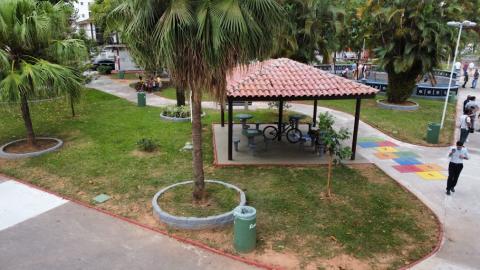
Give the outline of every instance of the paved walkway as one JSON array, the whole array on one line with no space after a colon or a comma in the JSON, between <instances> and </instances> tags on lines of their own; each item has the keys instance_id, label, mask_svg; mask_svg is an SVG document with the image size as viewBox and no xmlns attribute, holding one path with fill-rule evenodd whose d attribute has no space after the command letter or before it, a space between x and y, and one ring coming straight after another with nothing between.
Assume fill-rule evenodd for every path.
<instances>
[{"instance_id":1,"label":"paved walkway","mask_svg":"<svg viewBox=\"0 0 480 270\"><path fill-rule=\"evenodd\" d=\"M191 245L182 243L174 239L115 218L9 179L0 176L0 270L20 270L91 269L99 270L104 269L217 269L256 269L245 264Z\"/></svg>"},{"instance_id":2,"label":"paved walkway","mask_svg":"<svg viewBox=\"0 0 480 270\"><path fill-rule=\"evenodd\" d=\"M419 146L401 142L386 135L361 121L359 133L363 147L359 147L358 153L372 162L413 193L432 209L439 217L443 225L444 237L440 250L433 256L413 268L418 269L479 269L480 263L480 242L477 237L480 233L480 198L477 194L480 189L480 183L478 175L480 171L480 134L476 133L471 135L467 146L470 151L471 159L465 162L465 166L455 193L451 196L446 196L445 192L448 161L448 147L431 148ZM120 84L106 78L102 78L93 82L88 86L136 102L135 92L125 84ZM353 128L353 117L345 113L319 107L319 112L330 112L335 116L337 125ZM147 104L154 106L161 106L175 102L150 94L147 98ZM310 115L313 109L311 105L292 104L291 110ZM461 89L458 101L459 105L472 90ZM254 103L253 109L267 107L265 103ZM213 102L204 103L204 107L213 108L217 107Z\"/></svg>"}]
</instances>

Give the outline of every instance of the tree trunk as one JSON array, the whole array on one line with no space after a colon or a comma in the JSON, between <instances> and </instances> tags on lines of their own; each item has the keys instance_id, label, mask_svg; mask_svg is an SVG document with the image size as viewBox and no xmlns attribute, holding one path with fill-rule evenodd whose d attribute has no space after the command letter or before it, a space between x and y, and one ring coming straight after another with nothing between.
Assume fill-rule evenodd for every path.
<instances>
[{"instance_id":1,"label":"tree trunk","mask_svg":"<svg viewBox=\"0 0 480 270\"><path fill-rule=\"evenodd\" d=\"M177 106L185 106L186 102L185 101L185 90L179 87L177 87L176 90L176 94Z\"/></svg>"},{"instance_id":2,"label":"tree trunk","mask_svg":"<svg viewBox=\"0 0 480 270\"><path fill-rule=\"evenodd\" d=\"M330 197L331 195L331 184L332 171L332 167L333 159L332 161L332 156L329 152L328 168L327 181L327 197Z\"/></svg>"},{"instance_id":3,"label":"tree trunk","mask_svg":"<svg viewBox=\"0 0 480 270\"><path fill-rule=\"evenodd\" d=\"M397 104L405 102L412 95L416 85L416 79L418 75L414 72L405 72L397 74L393 72L388 72L388 79L387 94L386 92L388 102L393 103L397 103Z\"/></svg>"},{"instance_id":4,"label":"tree trunk","mask_svg":"<svg viewBox=\"0 0 480 270\"><path fill-rule=\"evenodd\" d=\"M35 136L31 119L29 107L27 98L25 94L21 94L21 106L22 118L23 118L27 133L27 143L31 145L35 145L36 144L36 140Z\"/></svg>"},{"instance_id":5,"label":"tree trunk","mask_svg":"<svg viewBox=\"0 0 480 270\"><path fill-rule=\"evenodd\" d=\"M192 126L193 162L194 187L193 196L194 200L198 201L204 198L205 193L204 188L205 190L204 175L203 164L202 141L202 130L201 115L202 111L201 104L201 94L196 91L192 91L192 104L191 104L193 113L192 114Z\"/></svg>"},{"instance_id":6,"label":"tree trunk","mask_svg":"<svg viewBox=\"0 0 480 270\"><path fill-rule=\"evenodd\" d=\"M72 117L75 117L75 112L73 99L74 98L70 97L70 105L71 109Z\"/></svg>"}]
</instances>

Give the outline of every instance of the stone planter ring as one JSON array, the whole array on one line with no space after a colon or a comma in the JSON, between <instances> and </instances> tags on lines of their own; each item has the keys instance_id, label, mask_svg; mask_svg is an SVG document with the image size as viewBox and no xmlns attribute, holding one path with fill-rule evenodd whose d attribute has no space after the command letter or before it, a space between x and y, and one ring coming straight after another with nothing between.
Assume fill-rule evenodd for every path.
<instances>
[{"instance_id":1,"label":"stone planter ring","mask_svg":"<svg viewBox=\"0 0 480 270\"><path fill-rule=\"evenodd\" d=\"M160 113L160 118L166 121L177 122L189 122L191 121L191 117L183 118L172 117L164 115L164 112ZM205 112L203 112L201 116L202 117L206 116L205 115Z\"/></svg>"},{"instance_id":2,"label":"stone planter ring","mask_svg":"<svg viewBox=\"0 0 480 270\"><path fill-rule=\"evenodd\" d=\"M175 216L168 213L161 209L158 203L158 200L164 193L173 188L181 185L185 185L194 183L194 181L186 181L171 185L163 189L156 193L152 200L153 212L154 216L162 222L170 226L175 228L195 230L208 229L220 227L233 223L234 218L233 213L234 208L231 211L217 215L205 217L191 217ZM239 206L244 206L246 203L246 197L244 192L239 188L231 184L215 180L205 180L206 183L213 183L222 185L228 188L233 189L238 192L240 199Z\"/></svg>"},{"instance_id":3,"label":"stone planter ring","mask_svg":"<svg viewBox=\"0 0 480 270\"><path fill-rule=\"evenodd\" d=\"M388 103L383 100L377 100L377 106L384 109L394 110L405 111L413 111L418 110L419 106L419 104L415 102L412 101L408 101L414 103L411 105L402 105L392 104Z\"/></svg>"},{"instance_id":4,"label":"stone planter ring","mask_svg":"<svg viewBox=\"0 0 480 270\"><path fill-rule=\"evenodd\" d=\"M26 139L22 139L13 141L6 144L0 147L0 158L7 159L18 159L34 157L42 155L47 153L52 152L57 150L63 146L63 141L59 139L55 138L45 137L37 137L38 140L52 140L58 142L53 146L47 149L42 150L28 153L9 153L5 151L6 148L11 145L22 141L26 141Z\"/></svg>"}]
</instances>

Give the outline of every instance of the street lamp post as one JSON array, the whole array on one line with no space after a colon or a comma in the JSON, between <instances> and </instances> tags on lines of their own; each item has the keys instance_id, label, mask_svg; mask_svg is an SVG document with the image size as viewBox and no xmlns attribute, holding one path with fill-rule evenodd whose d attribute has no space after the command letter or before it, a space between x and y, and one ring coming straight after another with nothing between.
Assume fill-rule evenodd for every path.
<instances>
[{"instance_id":1,"label":"street lamp post","mask_svg":"<svg viewBox=\"0 0 480 270\"><path fill-rule=\"evenodd\" d=\"M452 66L447 93L445 99L444 107L442 117L440 128L443 129L445 118L448 103L448 99L450 94L451 86L453 78L453 74L454 72L456 59L459 47L459 46L461 35L463 28L473 27L476 26L476 23L470 21L466 21L460 22L452 21L447 23L448 26L453 27L459 28L459 32L457 40L456 47L452 64Z\"/></svg>"}]
</instances>

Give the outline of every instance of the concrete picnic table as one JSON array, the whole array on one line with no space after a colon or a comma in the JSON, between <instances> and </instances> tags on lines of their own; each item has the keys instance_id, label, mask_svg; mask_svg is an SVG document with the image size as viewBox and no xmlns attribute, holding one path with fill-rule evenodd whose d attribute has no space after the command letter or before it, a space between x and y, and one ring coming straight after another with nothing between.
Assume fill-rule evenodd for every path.
<instances>
[{"instance_id":1,"label":"concrete picnic table","mask_svg":"<svg viewBox=\"0 0 480 270\"><path fill-rule=\"evenodd\" d=\"M247 137L248 141L248 147L253 151L255 151L256 147L255 141L255 137L263 135L262 131L261 131L257 129L243 129L242 132L243 135Z\"/></svg>"},{"instance_id":2,"label":"concrete picnic table","mask_svg":"<svg viewBox=\"0 0 480 270\"><path fill-rule=\"evenodd\" d=\"M242 125L242 129L248 129L248 126L246 124L247 120L252 119L253 117L253 115L249 114L239 114L235 115L235 118L240 120Z\"/></svg>"}]
</instances>

